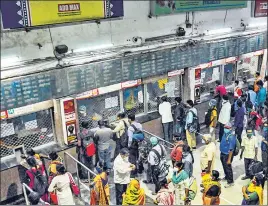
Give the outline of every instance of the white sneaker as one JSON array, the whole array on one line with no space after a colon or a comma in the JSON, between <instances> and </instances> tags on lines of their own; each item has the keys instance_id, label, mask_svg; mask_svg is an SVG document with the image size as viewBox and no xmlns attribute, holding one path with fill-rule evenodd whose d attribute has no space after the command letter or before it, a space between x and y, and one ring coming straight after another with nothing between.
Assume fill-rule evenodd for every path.
<instances>
[{"instance_id":1,"label":"white sneaker","mask_svg":"<svg viewBox=\"0 0 268 206\"><path fill-rule=\"evenodd\" d=\"M229 183L231 184L228 183L223 187L228 188L234 186L234 183Z\"/></svg>"}]
</instances>

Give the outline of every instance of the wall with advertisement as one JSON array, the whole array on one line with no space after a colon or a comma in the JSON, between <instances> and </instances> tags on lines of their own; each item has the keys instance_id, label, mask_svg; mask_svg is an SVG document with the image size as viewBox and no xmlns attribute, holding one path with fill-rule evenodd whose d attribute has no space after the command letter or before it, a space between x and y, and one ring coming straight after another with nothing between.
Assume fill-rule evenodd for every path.
<instances>
[{"instance_id":1,"label":"wall with advertisement","mask_svg":"<svg viewBox=\"0 0 268 206\"><path fill-rule=\"evenodd\" d=\"M77 0L75 1L54 1L46 0L38 1L24 0L22 1L1 1L1 10L3 26L4 29L13 29L25 27L39 26L52 24L65 23L79 21L83 21L95 19L100 19L123 16L123 0L118 0L82 1Z\"/></svg>"},{"instance_id":2,"label":"wall with advertisement","mask_svg":"<svg viewBox=\"0 0 268 206\"><path fill-rule=\"evenodd\" d=\"M152 2L151 0L151 13L156 16L178 13L183 12L193 11L208 10L227 9L238 8L242 8L247 6L247 2L246 0L234 1L229 0L227 1L219 1L215 0L211 1L212 0L196 1L187 1L183 0L177 1L153 0Z\"/></svg>"},{"instance_id":3,"label":"wall with advertisement","mask_svg":"<svg viewBox=\"0 0 268 206\"><path fill-rule=\"evenodd\" d=\"M150 15L150 1L128 1L110 0L110 12L110 17L119 16L124 13L123 18L116 18L116 22L110 18L105 20L86 22L78 22L71 24L62 24L55 26L44 26L38 29L34 28L29 33L23 29L10 32L6 31L2 33L1 50L1 57L9 64L17 61L30 60L39 58L54 57L53 50L54 46L64 44L75 53L93 50L115 47L125 45L139 45L146 40L144 39L174 34L179 24L186 29L186 36L197 36L201 34L207 34L211 31L233 28L235 30L240 28L241 18L245 24L252 26L256 25L266 25L267 21L266 17L253 18L251 14L251 4L247 0L247 7L243 8L223 9L200 11L196 11L192 14L190 13L189 21L194 26L191 28L185 28L185 13L183 12L172 15L166 15L159 18ZM17 1L1 1L4 14L2 19L4 28L21 28L20 20L22 20L22 16L17 14L20 9L16 2ZM136 41L132 41L134 37L141 37ZM125 8L123 13L122 10L116 8ZM42 45L41 49L36 45ZM8 6L3 3L8 2ZM36 3L41 1L32 1ZM236 3L241 1L232 1ZM220 1L223 3L228 1Z\"/></svg>"},{"instance_id":4,"label":"wall with advertisement","mask_svg":"<svg viewBox=\"0 0 268 206\"><path fill-rule=\"evenodd\" d=\"M267 0L256 0L252 1L252 12L254 17L267 17L268 9L268 4Z\"/></svg>"},{"instance_id":5,"label":"wall with advertisement","mask_svg":"<svg viewBox=\"0 0 268 206\"><path fill-rule=\"evenodd\" d=\"M77 118L76 111L75 100L72 98L64 98L66 99L61 99L60 103L61 105L61 113L63 126L64 142L67 145L73 144L73 143L77 142L77 135L76 116Z\"/></svg>"}]
</instances>

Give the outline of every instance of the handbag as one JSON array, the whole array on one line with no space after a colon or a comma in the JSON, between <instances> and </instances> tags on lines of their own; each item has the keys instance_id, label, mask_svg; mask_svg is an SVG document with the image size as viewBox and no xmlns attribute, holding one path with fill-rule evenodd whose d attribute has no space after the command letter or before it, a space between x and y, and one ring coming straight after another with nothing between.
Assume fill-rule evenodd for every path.
<instances>
[{"instance_id":1,"label":"handbag","mask_svg":"<svg viewBox=\"0 0 268 206\"><path fill-rule=\"evenodd\" d=\"M76 185L73 179L74 178L72 178L70 173L68 173L69 178L70 182L71 189L74 195L78 196L80 193L79 187Z\"/></svg>"},{"instance_id":2,"label":"handbag","mask_svg":"<svg viewBox=\"0 0 268 206\"><path fill-rule=\"evenodd\" d=\"M50 192L49 196L50 194L50 202L55 205L58 205L58 200L57 196L56 191L52 191L54 192Z\"/></svg>"}]
</instances>

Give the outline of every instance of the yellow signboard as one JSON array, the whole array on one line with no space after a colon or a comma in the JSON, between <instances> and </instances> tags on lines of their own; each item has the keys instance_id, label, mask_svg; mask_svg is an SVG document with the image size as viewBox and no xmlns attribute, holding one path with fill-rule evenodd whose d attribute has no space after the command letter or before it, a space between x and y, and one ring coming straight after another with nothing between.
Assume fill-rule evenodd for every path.
<instances>
[{"instance_id":1,"label":"yellow signboard","mask_svg":"<svg viewBox=\"0 0 268 206\"><path fill-rule=\"evenodd\" d=\"M29 7L31 19L31 26L35 26L49 24L63 23L70 22L86 20L91 19L97 19L104 18L105 13L104 10L104 1L97 0L97 1L74 0L70 1L71 0L65 1L58 1L44 0L42 1L29 1Z\"/></svg>"}]
</instances>

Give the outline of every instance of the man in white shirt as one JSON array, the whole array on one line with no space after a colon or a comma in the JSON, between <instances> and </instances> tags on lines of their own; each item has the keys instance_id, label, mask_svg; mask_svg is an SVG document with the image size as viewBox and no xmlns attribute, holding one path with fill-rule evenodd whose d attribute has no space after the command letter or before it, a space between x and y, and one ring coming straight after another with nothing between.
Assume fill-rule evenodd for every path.
<instances>
[{"instance_id":1,"label":"man in white shirt","mask_svg":"<svg viewBox=\"0 0 268 206\"><path fill-rule=\"evenodd\" d=\"M171 104L168 102L167 97L168 96L164 96L161 98L162 102L159 106L159 113L161 116L163 128L164 134L164 138L165 140L170 142L172 140L173 130L173 118L171 108Z\"/></svg>"},{"instance_id":2,"label":"man in white shirt","mask_svg":"<svg viewBox=\"0 0 268 206\"><path fill-rule=\"evenodd\" d=\"M245 136L243 136L241 145L242 151L241 150L240 161L244 155L245 172L245 176L241 178L244 180L251 178L249 172L249 167L251 163L255 160L257 160L258 148L258 138L255 136L253 136L253 132L251 129L247 129L247 135Z\"/></svg>"},{"instance_id":3,"label":"man in white shirt","mask_svg":"<svg viewBox=\"0 0 268 206\"><path fill-rule=\"evenodd\" d=\"M114 172L114 178L116 197L116 205L122 205L122 195L126 192L127 186L130 182L130 174L132 170L135 170L135 165L131 164L128 160L129 156L129 152L128 149L124 148L122 150L121 148L119 155L115 158L114 163L114 168L113 166Z\"/></svg>"},{"instance_id":4,"label":"man in white shirt","mask_svg":"<svg viewBox=\"0 0 268 206\"><path fill-rule=\"evenodd\" d=\"M218 121L220 126L219 131L219 142L221 142L222 137L224 133L224 125L228 123L229 121L230 123L231 113L231 105L229 101L229 97L227 95L223 95L222 106L222 108L221 108Z\"/></svg>"}]
</instances>

